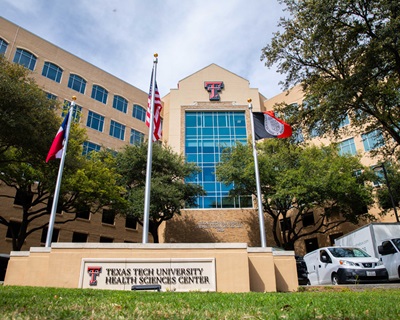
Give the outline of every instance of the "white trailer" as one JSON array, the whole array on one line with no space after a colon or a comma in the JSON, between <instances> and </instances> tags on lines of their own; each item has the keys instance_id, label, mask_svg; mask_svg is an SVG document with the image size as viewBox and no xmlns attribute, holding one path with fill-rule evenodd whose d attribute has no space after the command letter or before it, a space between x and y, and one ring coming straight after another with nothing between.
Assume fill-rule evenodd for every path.
<instances>
[{"instance_id":1,"label":"white trailer","mask_svg":"<svg viewBox=\"0 0 400 320\"><path fill-rule=\"evenodd\" d=\"M335 246L351 246L358 247L362 249L372 256L381 259L387 270L389 275L389 280L396 280L400 279L400 223L371 223L349 233L335 240Z\"/></svg>"}]
</instances>

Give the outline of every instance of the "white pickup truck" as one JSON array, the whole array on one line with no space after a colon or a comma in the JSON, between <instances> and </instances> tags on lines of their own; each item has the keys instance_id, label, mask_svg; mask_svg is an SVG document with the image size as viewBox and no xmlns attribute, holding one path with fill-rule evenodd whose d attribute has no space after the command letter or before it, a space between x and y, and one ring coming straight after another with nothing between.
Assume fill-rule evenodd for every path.
<instances>
[{"instance_id":1,"label":"white pickup truck","mask_svg":"<svg viewBox=\"0 0 400 320\"><path fill-rule=\"evenodd\" d=\"M371 223L345 235L335 240L335 245L340 246L351 246L358 247L362 249L372 256L381 260L387 269L389 276L389 281L400 280L400 223Z\"/></svg>"}]
</instances>

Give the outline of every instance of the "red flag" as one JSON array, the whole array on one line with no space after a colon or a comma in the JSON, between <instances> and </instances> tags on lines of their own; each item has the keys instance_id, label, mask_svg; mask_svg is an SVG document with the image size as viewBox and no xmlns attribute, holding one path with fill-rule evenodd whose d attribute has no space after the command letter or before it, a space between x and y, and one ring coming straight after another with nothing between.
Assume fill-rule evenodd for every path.
<instances>
[{"instance_id":1,"label":"red flag","mask_svg":"<svg viewBox=\"0 0 400 320\"><path fill-rule=\"evenodd\" d=\"M157 83L155 80L154 108L154 122L153 141L155 141L160 140L162 135L161 118L161 114L162 106L160 96L157 85ZM145 122L148 127L150 127L151 108L152 92L152 88L153 78L154 68L152 73L150 87L148 98L148 106L146 114L146 122Z\"/></svg>"},{"instance_id":2,"label":"red flag","mask_svg":"<svg viewBox=\"0 0 400 320\"><path fill-rule=\"evenodd\" d=\"M292 129L290 125L280 119L276 118L273 111L268 111L264 112L253 112L254 126L254 134L255 140L259 140L265 138L286 138L292 136Z\"/></svg>"},{"instance_id":3,"label":"red flag","mask_svg":"<svg viewBox=\"0 0 400 320\"><path fill-rule=\"evenodd\" d=\"M61 158L62 153L64 145L64 141L66 137L66 133L69 116L69 112L68 112L63 121L53 141L47 156L46 159L46 163L49 161L57 158Z\"/></svg>"}]
</instances>

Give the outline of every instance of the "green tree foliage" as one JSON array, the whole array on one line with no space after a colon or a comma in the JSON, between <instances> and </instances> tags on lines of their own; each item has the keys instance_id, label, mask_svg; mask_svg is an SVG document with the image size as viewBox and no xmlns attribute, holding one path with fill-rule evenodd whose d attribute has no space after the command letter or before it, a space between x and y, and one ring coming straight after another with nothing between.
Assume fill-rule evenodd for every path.
<instances>
[{"instance_id":1,"label":"green tree foliage","mask_svg":"<svg viewBox=\"0 0 400 320\"><path fill-rule=\"evenodd\" d=\"M343 133L349 133L340 129L342 122L349 115L351 122L351 130L356 133L380 130L390 143L384 148L380 148L379 152L391 154L398 149L400 142L400 39L398 35L400 28L400 2L392 0L329 0L311 1L281 0L287 7L288 16L281 19L279 25L282 31L275 33L271 43L262 49L262 59L268 67L277 64L279 72L286 74L284 89L300 84L305 94L305 103L302 107L292 106L282 106L293 125L324 134L334 133L338 137Z\"/></svg>"},{"instance_id":2,"label":"green tree foliage","mask_svg":"<svg viewBox=\"0 0 400 320\"><path fill-rule=\"evenodd\" d=\"M34 79L30 77L30 71L22 66L8 62L3 55L0 55L0 162L4 161L2 155L8 148L12 147L25 150L23 151L32 158L36 156L42 157L47 152L53 138L59 126L59 122L55 114L49 111L56 102L46 99L43 90L36 85Z\"/></svg>"},{"instance_id":3,"label":"green tree foliage","mask_svg":"<svg viewBox=\"0 0 400 320\"><path fill-rule=\"evenodd\" d=\"M257 144L263 208L273 225L267 225L267 233L272 232L276 245L288 249L293 249L296 240L319 233L325 233L346 222L356 223L362 219L372 219L365 209L373 203L371 187L364 183L368 177L362 173L363 167L357 157L345 156L340 156L334 146L324 147L294 145L278 139L267 139ZM235 183L231 194L252 194L257 197L252 149L250 145L239 144L223 151L221 162L217 168L217 178L226 184ZM314 225L306 227L302 223L303 215L310 212L317 212ZM288 217L292 221L281 237L280 221L284 221Z\"/></svg>"},{"instance_id":4,"label":"green tree foliage","mask_svg":"<svg viewBox=\"0 0 400 320\"><path fill-rule=\"evenodd\" d=\"M46 156L62 120L53 112L58 106L55 102L47 99L42 89L36 85L29 71L21 66L9 63L0 54L0 185L0 201L7 199L17 199L22 209L18 227L10 221L9 216L6 212L0 212L0 223L11 228L13 250L20 250L29 235L48 226L49 217L60 161L56 160L45 163ZM68 145L68 150L64 169L58 208L67 213L71 213L70 218L56 221L56 225L76 219L76 213L83 208L89 208L94 213L104 206L123 207L124 203L123 194L125 189L117 186L118 175L115 171L115 160L111 155L106 153L94 154L88 159L82 156L82 143L86 139L84 130L79 128L77 124L73 124Z\"/></svg>"},{"instance_id":5,"label":"green tree foliage","mask_svg":"<svg viewBox=\"0 0 400 320\"><path fill-rule=\"evenodd\" d=\"M161 223L170 219L176 214L180 214L180 210L186 205L194 205L196 196L204 194L202 187L198 185L190 183L185 183L185 179L198 172L199 168L192 163L186 162L183 156L174 153L170 147L157 144L153 144L152 159L152 174L150 196L149 231L153 237L154 242L158 244L158 228ZM122 152L117 155L117 170L121 177L121 185L125 186L127 190L127 198L129 205L126 214L136 217L141 225L143 224L146 172L148 145L145 143L140 145L129 146Z\"/></svg>"}]
</instances>

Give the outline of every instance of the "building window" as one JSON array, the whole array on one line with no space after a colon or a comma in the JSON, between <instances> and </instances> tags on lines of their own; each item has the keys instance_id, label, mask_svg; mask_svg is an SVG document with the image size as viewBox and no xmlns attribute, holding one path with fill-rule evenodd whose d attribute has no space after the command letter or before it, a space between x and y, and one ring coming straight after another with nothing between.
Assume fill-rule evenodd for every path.
<instances>
[{"instance_id":1,"label":"building window","mask_svg":"<svg viewBox=\"0 0 400 320\"><path fill-rule=\"evenodd\" d=\"M85 220L90 220L90 207L86 206L84 206L82 207L77 209L76 214L76 218L82 219Z\"/></svg>"},{"instance_id":2,"label":"building window","mask_svg":"<svg viewBox=\"0 0 400 320\"><path fill-rule=\"evenodd\" d=\"M71 74L69 78L68 84L68 88L70 88L82 94L86 93L85 92L86 84L86 80L85 80L81 77L75 74Z\"/></svg>"},{"instance_id":3,"label":"building window","mask_svg":"<svg viewBox=\"0 0 400 320\"><path fill-rule=\"evenodd\" d=\"M44 76L59 83L61 82L61 78L63 71L60 67L54 64L49 62L45 62L43 67L42 74Z\"/></svg>"},{"instance_id":4,"label":"building window","mask_svg":"<svg viewBox=\"0 0 400 320\"><path fill-rule=\"evenodd\" d=\"M31 205L33 197L33 193L32 192L28 192L20 189L18 189L14 198L14 205L25 206Z\"/></svg>"},{"instance_id":5,"label":"building window","mask_svg":"<svg viewBox=\"0 0 400 320\"><path fill-rule=\"evenodd\" d=\"M316 238L311 238L304 240L304 241L306 249L306 253L312 252L313 251L319 248L318 241L318 239Z\"/></svg>"},{"instance_id":6,"label":"building window","mask_svg":"<svg viewBox=\"0 0 400 320\"><path fill-rule=\"evenodd\" d=\"M384 141L383 136L380 130L375 130L368 133L364 134L361 135L363 143L364 149L367 152L374 149L381 147L384 145Z\"/></svg>"},{"instance_id":7,"label":"building window","mask_svg":"<svg viewBox=\"0 0 400 320\"><path fill-rule=\"evenodd\" d=\"M92 98L105 104L107 103L108 91L102 87L97 85L93 85L92 90L91 98Z\"/></svg>"},{"instance_id":8,"label":"building window","mask_svg":"<svg viewBox=\"0 0 400 320\"><path fill-rule=\"evenodd\" d=\"M125 130L125 125L123 125L115 121L111 120L110 126L110 130L109 135L121 140L124 140Z\"/></svg>"},{"instance_id":9,"label":"building window","mask_svg":"<svg viewBox=\"0 0 400 320\"><path fill-rule=\"evenodd\" d=\"M61 230L53 228L53 230L51 242L58 242L59 236L59 231ZM41 239L41 243L46 243L48 231L48 228L46 227L42 229Z\"/></svg>"},{"instance_id":10,"label":"building window","mask_svg":"<svg viewBox=\"0 0 400 320\"><path fill-rule=\"evenodd\" d=\"M295 144L300 144L300 143L304 142L304 135L303 137L302 129L300 128L296 128L298 129L293 132L293 139Z\"/></svg>"},{"instance_id":11,"label":"building window","mask_svg":"<svg viewBox=\"0 0 400 320\"><path fill-rule=\"evenodd\" d=\"M339 128L341 128L350 124L350 119L348 115L346 113L346 116L343 121L339 124Z\"/></svg>"},{"instance_id":12,"label":"building window","mask_svg":"<svg viewBox=\"0 0 400 320\"><path fill-rule=\"evenodd\" d=\"M245 115L245 111L219 112L185 112L185 154L187 161L196 163L201 168L201 172L186 180L187 183L195 183L201 185L207 193L207 195L196 198L196 208L229 208L252 207L253 203L250 195L239 196L234 198L229 196L229 191L234 187L231 185L227 186L217 180L215 174L216 166L220 161L220 157L221 153L224 148L233 146L236 142L247 143L247 137Z\"/></svg>"},{"instance_id":13,"label":"building window","mask_svg":"<svg viewBox=\"0 0 400 320\"><path fill-rule=\"evenodd\" d=\"M0 38L0 54L4 55L7 49L8 45L8 44L4 39Z\"/></svg>"},{"instance_id":14,"label":"building window","mask_svg":"<svg viewBox=\"0 0 400 320\"><path fill-rule=\"evenodd\" d=\"M37 58L33 54L28 51L21 49L17 49L15 54L13 62L16 63L20 64L29 69L33 71L34 70Z\"/></svg>"},{"instance_id":15,"label":"building window","mask_svg":"<svg viewBox=\"0 0 400 320\"><path fill-rule=\"evenodd\" d=\"M103 236L100 236L100 243L113 243L114 239L112 238L107 237Z\"/></svg>"},{"instance_id":16,"label":"building window","mask_svg":"<svg viewBox=\"0 0 400 320\"><path fill-rule=\"evenodd\" d=\"M339 233L337 233L329 235L330 245L333 246L335 245L335 239L339 238L339 237L343 236L343 233L341 232Z\"/></svg>"},{"instance_id":17,"label":"building window","mask_svg":"<svg viewBox=\"0 0 400 320\"><path fill-rule=\"evenodd\" d=\"M88 114L87 124L86 125L91 128L98 131L103 132L104 122L104 116L102 116L98 114L91 111L89 111Z\"/></svg>"},{"instance_id":18,"label":"building window","mask_svg":"<svg viewBox=\"0 0 400 320\"><path fill-rule=\"evenodd\" d=\"M131 215L127 215L126 217L125 224L125 228L137 230L137 219L136 217Z\"/></svg>"},{"instance_id":19,"label":"building window","mask_svg":"<svg viewBox=\"0 0 400 320\"><path fill-rule=\"evenodd\" d=\"M83 144L83 148L82 155L86 155L91 154L89 153L93 151L96 152L100 151L101 147L100 145L87 141L86 140Z\"/></svg>"},{"instance_id":20,"label":"building window","mask_svg":"<svg viewBox=\"0 0 400 320\"><path fill-rule=\"evenodd\" d=\"M144 140L144 134L134 129L131 129L130 140L130 144L136 145L141 144Z\"/></svg>"},{"instance_id":21,"label":"building window","mask_svg":"<svg viewBox=\"0 0 400 320\"><path fill-rule=\"evenodd\" d=\"M280 228L281 232L285 232L291 230L291 219L288 217L287 217L283 219L280 219Z\"/></svg>"},{"instance_id":22,"label":"building window","mask_svg":"<svg viewBox=\"0 0 400 320\"><path fill-rule=\"evenodd\" d=\"M73 118L75 123L79 123L81 118L82 110L82 106L75 104L72 114L72 120ZM63 119L66 115L71 105L71 102L67 100L64 100L64 102L61 115Z\"/></svg>"},{"instance_id":23,"label":"building window","mask_svg":"<svg viewBox=\"0 0 400 320\"><path fill-rule=\"evenodd\" d=\"M351 138L341 142L338 144L339 150L339 154L342 155L348 154L351 155L356 155L357 151L356 150L354 139L355 138Z\"/></svg>"},{"instance_id":24,"label":"building window","mask_svg":"<svg viewBox=\"0 0 400 320\"><path fill-rule=\"evenodd\" d=\"M304 214L302 214L301 219L302 217L303 227L305 227L310 226L315 224L314 215L314 213L312 212L308 212Z\"/></svg>"},{"instance_id":25,"label":"building window","mask_svg":"<svg viewBox=\"0 0 400 320\"><path fill-rule=\"evenodd\" d=\"M128 101L124 98L120 96L116 95L114 97L113 104L113 108L114 108L124 113L127 113L127 109Z\"/></svg>"},{"instance_id":26,"label":"building window","mask_svg":"<svg viewBox=\"0 0 400 320\"><path fill-rule=\"evenodd\" d=\"M103 209L102 218L102 223L110 225L114 225L115 219L115 211L111 209Z\"/></svg>"},{"instance_id":27,"label":"building window","mask_svg":"<svg viewBox=\"0 0 400 320\"><path fill-rule=\"evenodd\" d=\"M49 214L51 213L54 199L53 197L49 197L47 204L47 205L46 209ZM63 205L62 201L58 201L57 204L56 213L58 214L62 214Z\"/></svg>"},{"instance_id":28,"label":"building window","mask_svg":"<svg viewBox=\"0 0 400 320\"><path fill-rule=\"evenodd\" d=\"M146 111L142 106L135 104L134 103L133 108L132 116L137 119L143 122L145 122L146 115Z\"/></svg>"},{"instance_id":29,"label":"building window","mask_svg":"<svg viewBox=\"0 0 400 320\"><path fill-rule=\"evenodd\" d=\"M15 238L16 237L17 237L20 231L21 225L22 224L21 222L13 221L11 220L9 223L6 234L6 238L11 239L13 238L13 234Z\"/></svg>"},{"instance_id":30,"label":"building window","mask_svg":"<svg viewBox=\"0 0 400 320\"><path fill-rule=\"evenodd\" d=\"M87 242L88 236L88 234L84 233L77 232L73 232L72 241L72 242L77 243L83 243Z\"/></svg>"}]
</instances>

